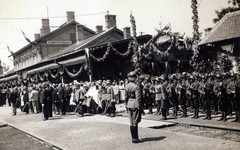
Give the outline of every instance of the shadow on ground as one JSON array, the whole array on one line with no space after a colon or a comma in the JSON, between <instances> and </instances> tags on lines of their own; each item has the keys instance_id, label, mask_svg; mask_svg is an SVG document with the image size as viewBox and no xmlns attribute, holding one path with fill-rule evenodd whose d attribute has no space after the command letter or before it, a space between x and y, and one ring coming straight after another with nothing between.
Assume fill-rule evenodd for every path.
<instances>
[{"instance_id":1,"label":"shadow on ground","mask_svg":"<svg viewBox=\"0 0 240 150\"><path fill-rule=\"evenodd\" d=\"M142 140L145 142L156 141L160 141L166 138L166 136L161 136L159 137L151 137L143 138Z\"/></svg>"}]
</instances>

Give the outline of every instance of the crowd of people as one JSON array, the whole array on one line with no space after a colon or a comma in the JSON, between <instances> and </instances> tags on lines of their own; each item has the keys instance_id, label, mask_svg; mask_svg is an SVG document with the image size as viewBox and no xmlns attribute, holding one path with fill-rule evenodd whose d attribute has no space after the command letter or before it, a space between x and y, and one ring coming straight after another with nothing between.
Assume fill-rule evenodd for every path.
<instances>
[{"instance_id":1,"label":"crowd of people","mask_svg":"<svg viewBox=\"0 0 240 150\"><path fill-rule=\"evenodd\" d=\"M163 74L160 76L148 76L136 79L136 81L140 87L143 112L144 114L144 109L148 111L149 114L153 114L153 108L157 109L156 115L162 115L161 120L166 120L168 115L170 115L170 110L172 110L172 116L188 117L188 111L194 114L192 118L196 119L199 118L199 112L206 114L204 118L210 120L213 115L221 114L219 121L227 121L227 116L235 114L235 118L234 122L240 122L240 75L238 74L227 73L219 74L208 74L190 73L182 72L184 73L168 74L170 75ZM19 108L28 115L29 112L36 113L43 112L43 120L47 120L48 118L53 116L53 112L57 115L64 115L68 112L74 112L78 114L78 116L84 116L86 113L90 115L100 113L111 117L115 116L116 109L115 105L118 103L126 103L126 86L129 82L129 79L115 81L107 80L99 80L92 82L74 81L71 83L66 84L60 83L59 84L46 82L42 84L29 87L26 86L9 88L6 92L6 98L14 111L12 115L16 115L16 109Z\"/></svg>"}]
</instances>

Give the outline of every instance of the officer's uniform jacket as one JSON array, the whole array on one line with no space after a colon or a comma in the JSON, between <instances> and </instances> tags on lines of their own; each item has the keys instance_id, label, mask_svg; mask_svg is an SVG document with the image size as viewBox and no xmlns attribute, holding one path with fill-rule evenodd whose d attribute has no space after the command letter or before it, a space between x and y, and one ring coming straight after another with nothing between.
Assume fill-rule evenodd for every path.
<instances>
[{"instance_id":1,"label":"officer's uniform jacket","mask_svg":"<svg viewBox=\"0 0 240 150\"><path fill-rule=\"evenodd\" d=\"M162 83L162 94L163 92L162 100L166 100L168 95L167 91L166 91L168 84L168 82L166 81Z\"/></svg>"},{"instance_id":2,"label":"officer's uniform jacket","mask_svg":"<svg viewBox=\"0 0 240 150\"><path fill-rule=\"evenodd\" d=\"M204 91L205 85L203 81L199 81L199 84L198 91L201 97L202 96L205 94Z\"/></svg>"},{"instance_id":3,"label":"officer's uniform jacket","mask_svg":"<svg viewBox=\"0 0 240 150\"><path fill-rule=\"evenodd\" d=\"M137 84L133 82L131 82L127 84L125 88L125 105L128 109L131 108L129 109L134 109L136 108L141 110L142 109L141 94L140 86Z\"/></svg>"},{"instance_id":4,"label":"officer's uniform jacket","mask_svg":"<svg viewBox=\"0 0 240 150\"><path fill-rule=\"evenodd\" d=\"M194 81L193 80L193 84L192 82L190 86L191 94L191 98L197 98L198 97L198 93L199 83Z\"/></svg>"},{"instance_id":5,"label":"officer's uniform jacket","mask_svg":"<svg viewBox=\"0 0 240 150\"><path fill-rule=\"evenodd\" d=\"M106 90L106 100L109 101L114 101L114 96L113 87L111 85L107 85Z\"/></svg>"},{"instance_id":6,"label":"officer's uniform jacket","mask_svg":"<svg viewBox=\"0 0 240 150\"><path fill-rule=\"evenodd\" d=\"M107 89L106 85L104 86L102 86L101 91L101 101L106 100L107 100Z\"/></svg>"},{"instance_id":7,"label":"officer's uniform jacket","mask_svg":"<svg viewBox=\"0 0 240 150\"><path fill-rule=\"evenodd\" d=\"M234 80L230 80L227 85L226 90L227 94L235 94L236 90L235 84Z\"/></svg>"},{"instance_id":8,"label":"officer's uniform jacket","mask_svg":"<svg viewBox=\"0 0 240 150\"><path fill-rule=\"evenodd\" d=\"M217 80L215 80L215 83L213 85L213 92L217 97L221 91L220 84L221 83Z\"/></svg>"},{"instance_id":9,"label":"officer's uniform jacket","mask_svg":"<svg viewBox=\"0 0 240 150\"><path fill-rule=\"evenodd\" d=\"M157 84L155 87L155 100L158 101L163 99L163 92L162 85L161 84Z\"/></svg>"}]
</instances>

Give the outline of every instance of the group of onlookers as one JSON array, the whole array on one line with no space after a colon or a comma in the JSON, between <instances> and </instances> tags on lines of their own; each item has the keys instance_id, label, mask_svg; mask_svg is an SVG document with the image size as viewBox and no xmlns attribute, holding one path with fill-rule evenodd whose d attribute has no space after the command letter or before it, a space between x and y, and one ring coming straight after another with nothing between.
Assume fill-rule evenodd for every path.
<instances>
[{"instance_id":1,"label":"group of onlookers","mask_svg":"<svg viewBox=\"0 0 240 150\"><path fill-rule=\"evenodd\" d=\"M181 111L181 117L187 117L189 112L194 114L192 118L199 119L199 111L205 114L204 119L210 120L212 115L222 114L220 120L227 121L227 116L232 115L234 111L236 117L235 122L240 122L240 78L239 74L221 73L223 74L210 74L188 73L184 72L182 73L171 74L167 75L163 74L160 76L147 76L143 78L139 77L136 81L141 89L141 99L144 109L148 109L149 114L153 114L153 108L157 108L156 115L162 115L162 119L166 121L170 108L172 111L172 115L176 117ZM115 104L125 102L125 87L128 83L128 79L124 80L115 81L107 80L99 80L92 82L78 82L75 80L71 83L66 84L60 83L59 84L46 82L42 84L34 85L27 87L26 86L9 88L6 92L5 96L11 106L13 110L13 115L16 115L16 108L19 108L27 114L30 112L36 113L43 112L44 116L43 119L46 120L50 117L52 117L52 113L65 115L68 112L74 112L78 114L78 116L84 116L85 113L92 114L99 113L113 117L115 116L116 108Z\"/></svg>"}]
</instances>

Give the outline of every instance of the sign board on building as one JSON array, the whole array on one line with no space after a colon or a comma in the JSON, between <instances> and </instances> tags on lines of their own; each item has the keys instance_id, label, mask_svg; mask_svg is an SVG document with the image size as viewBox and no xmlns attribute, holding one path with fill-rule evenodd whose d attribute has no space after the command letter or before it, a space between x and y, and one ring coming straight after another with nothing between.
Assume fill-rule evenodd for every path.
<instances>
[{"instance_id":1,"label":"sign board on building","mask_svg":"<svg viewBox=\"0 0 240 150\"><path fill-rule=\"evenodd\" d=\"M72 41L47 41L47 44L50 45L68 45L72 44Z\"/></svg>"}]
</instances>

